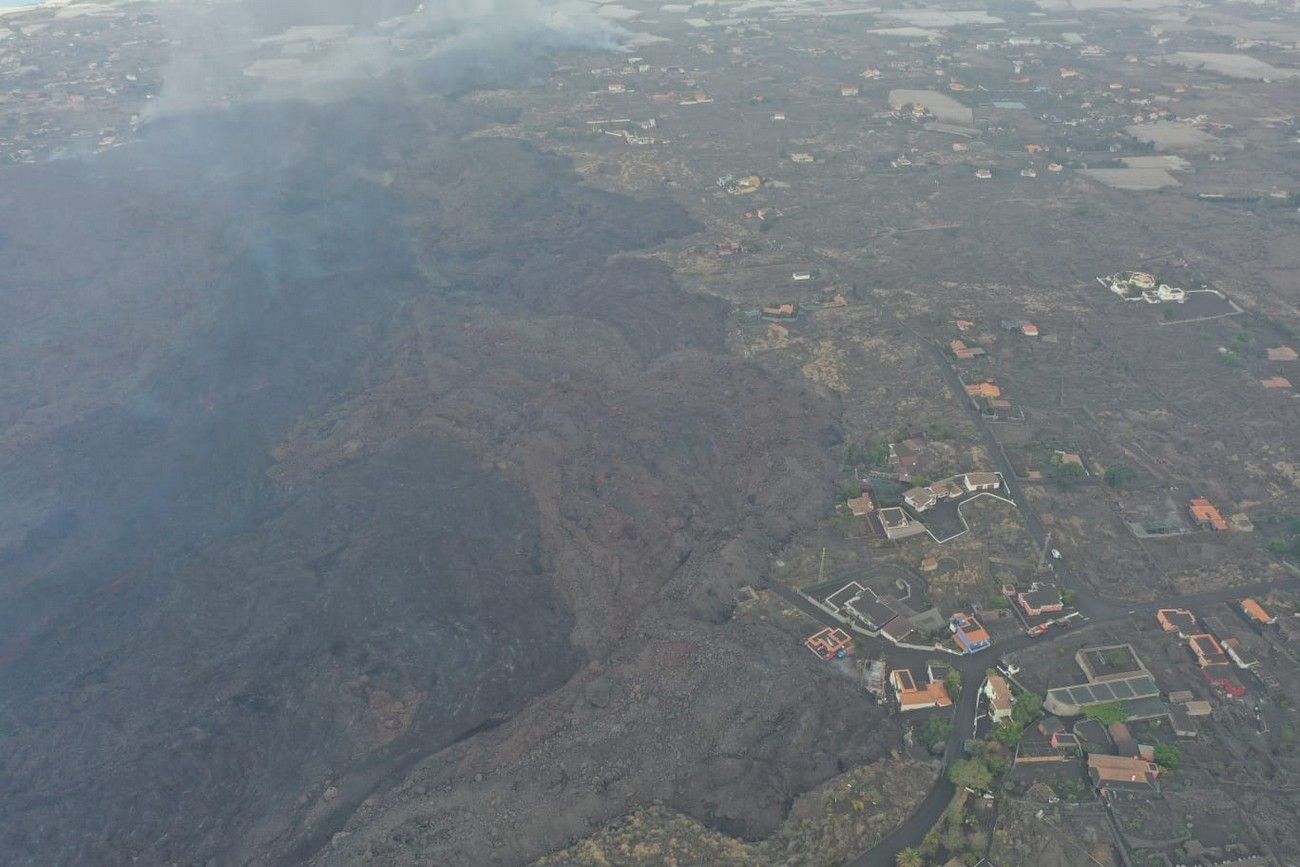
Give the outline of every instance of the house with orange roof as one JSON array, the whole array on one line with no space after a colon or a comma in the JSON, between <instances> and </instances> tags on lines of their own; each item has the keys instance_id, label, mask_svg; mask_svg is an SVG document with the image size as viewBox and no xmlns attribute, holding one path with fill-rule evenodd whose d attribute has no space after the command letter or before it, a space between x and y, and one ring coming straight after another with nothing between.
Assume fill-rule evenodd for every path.
<instances>
[{"instance_id":1,"label":"house with orange roof","mask_svg":"<svg viewBox=\"0 0 1300 867\"><path fill-rule=\"evenodd\" d=\"M1292 383L1286 378L1280 375L1276 375L1259 381L1264 388L1275 389L1291 389Z\"/></svg>"},{"instance_id":2,"label":"house with orange roof","mask_svg":"<svg viewBox=\"0 0 1300 867\"><path fill-rule=\"evenodd\" d=\"M1199 664L1203 668L1230 664L1227 656L1222 647L1212 634L1207 633L1192 636L1189 640L1189 646L1195 655Z\"/></svg>"},{"instance_id":3,"label":"house with orange roof","mask_svg":"<svg viewBox=\"0 0 1300 867\"><path fill-rule=\"evenodd\" d=\"M974 398L986 398L990 399L1000 397L1002 393L999 387L993 383L988 381L980 383L966 385L966 391L968 395Z\"/></svg>"},{"instance_id":4,"label":"house with orange roof","mask_svg":"<svg viewBox=\"0 0 1300 867\"><path fill-rule=\"evenodd\" d=\"M951 707L952 701L942 681L933 681L922 687L918 686L910 669L898 669L890 672L890 683L894 690L900 711L906 711Z\"/></svg>"},{"instance_id":5,"label":"house with orange roof","mask_svg":"<svg viewBox=\"0 0 1300 867\"><path fill-rule=\"evenodd\" d=\"M1247 598L1242 600L1239 604L1242 611L1248 619L1260 625L1274 625L1277 621L1277 617L1268 613L1257 601L1252 598Z\"/></svg>"},{"instance_id":6,"label":"house with orange roof","mask_svg":"<svg viewBox=\"0 0 1300 867\"><path fill-rule=\"evenodd\" d=\"M1089 776L1094 786L1105 796L1121 792L1149 792L1158 790L1159 766L1139 757L1129 757L1090 753L1088 760Z\"/></svg>"},{"instance_id":7,"label":"house with orange roof","mask_svg":"<svg viewBox=\"0 0 1300 867\"><path fill-rule=\"evenodd\" d=\"M1226 521L1218 510L1204 498L1195 498L1190 501L1190 511L1192 517L1201 528L1209 527L1216 531L1225 531L1229 528Z\"/></svg>"},{"instance_id":8,"label":"house with orange roof","mask_svg":"<svg viewBox=\"0 0 1300 867\"><path fill-rule=\"evenodd\" d=\"M1186 609L1164 608L1157 611L1156 616L1159 623L1164 631L1177 633L1180 638L1186 639L1197 632L1198 624L1197 619L1193 613Z\"/></svg>"},{"instance_id":9,"label":"house with orange roof","mask_svg":"<svg viewBox=\"0 0 1300 867\"><path fill-rule=\"evenodd\" d=\"M864 492L860 497L848 499L846 503L850 510L853 517L865 517L875 510L875 506L869 494Z\"/></svg>"},{"instance_id":10,"label":"house with orange roof","mask_svg":"<svg viewBox=\"0 0 1300 867\"><path fill-rule=\"evenodd\" d=\"M955 324L959 331L965 332L974 327L974 322L969 320L961 319L956 319Z\"/></svg>"},{"instance_id":11,"label":"house with orange roof","mask_svg":"<svg viewBox=\"0 0 1300 867\"><path fill-rule=\"evenodd\" d=\"M1267 349L1267 356L1269 361L1278 362L1285 362L1296 361L1300 356L1295 349L1288 346L1282 346Z\"/></svg>"},{"instance_id":12,"label":"house with orange roof","mask_svg":"<svg viewBox=\"0 0 1300 867\"><path fill-rule=\"evenodd\" d=\"M963 613L955 613L950 620L949 626L954 641L964 654L973 654L991 647L991 637L981 624L971 615Z\"/></svg>"},{"instance_id":13,"label":"house with orange roof","mask_svg":"<svg viewBox=\"0 0 1300 867\"><path fill-rule=\"evenodd\" d=\"M1037 337L1040 333L1038 326L1031 323L1024 323L1020 329L1023 336L1030 337Z\"/></svg>"},{"instance_id":14,"label":"house with orange roof","mask_svg":"<svg viewBox=\"0 0 1300 867\"><path fill-rule=\"evenodd\" d=\"M792 303L781 303L783 304L766 306L762 308L762 315L769 318L788 319L792 319L797 316L798 310L797 306Z\"/></svg>"}]
</instances>

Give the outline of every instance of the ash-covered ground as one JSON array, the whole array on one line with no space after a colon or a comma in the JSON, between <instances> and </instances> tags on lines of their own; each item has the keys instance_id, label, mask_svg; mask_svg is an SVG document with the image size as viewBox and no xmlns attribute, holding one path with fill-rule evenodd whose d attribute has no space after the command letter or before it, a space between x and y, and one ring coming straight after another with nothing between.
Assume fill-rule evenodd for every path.
<instances>
[{"instance_id":1,"label":"ash-covered ground","mask_svg":"<svg viewBox=\"0 0 1300 867\"><path fill-rule=\"evenodd\" d=\"M677 207L584 189L567 164L515 142L474 137L495 118L465 102L388 92L321 104L274 101L156 120L139 144L90 159L49 162L12 171L0 215L5 434L0 442L0 778L0 860L11 864L242 863L519 863L556 849L635 807L662 801L727 832L757 837L776 827L796 795L883 751L893 725L842 700L857 686L810 679L784 634L760 624L728 622L736 587L764 581L770 551L821 515L829 498L832 406L726 353L720 307L681 291L666 268L637 253L696 229Z\"/></svg>"}]
</instances>

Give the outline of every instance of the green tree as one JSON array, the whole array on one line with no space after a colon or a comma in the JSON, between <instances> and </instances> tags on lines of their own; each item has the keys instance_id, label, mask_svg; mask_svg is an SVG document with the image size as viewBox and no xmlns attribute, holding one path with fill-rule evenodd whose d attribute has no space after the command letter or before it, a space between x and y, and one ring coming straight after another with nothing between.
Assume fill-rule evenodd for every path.
<instances>
[{"instance_id":1,"label":"green tree","mask_svg":"<svg viewBox=\"0 0 1300 867\"><path fill-rule=\"evenodd\" d=\"M1005 721L994 729L993 734L996 740L1008 748L1014 748L1023 735L1023 728L1010 721Z\"/></svg>"},{"instance_id":2,"label":"green tree","mask_svg":"<svg viewBox=\"0 0 1300 867\"><path fill-rule=\"evenodd\" d=\"M1036 720L1040 714L1043 700L1035 693L1024 693L1017 697L1012 714L1012 722L1023 729Z\"/></svg>"},{"instance_id":3,"label":"green tree","mask_svg":"<svg viewBox=\"0 0 1300 867\"><path fill-rule=\"evenodd\" d=\"M1122 489L1136 477L1136 472L1131 468L1124 464L1115 464L1106 469L1103 477L1106 484L1115 489Z\"/></svg>"},{"instance_id":4,"label":"green tree","mask_svg":"<svg viewBox=\"0 0 1300 867\"><path fill-rule=\"evenodd\" d=\"M962 680L960 672L956 670L951 670L945 677L945 686L951 698L955 701L960 697L962 686Z\"/></svg>"},{"instance_id":5,"label":"green tree","mask_svg":"<svg viewBox=\"0 0 1300 867\"><path fill-rule=\"evenodd\" d=\"M1122 704L1118 700L1086 708L1085 716L1106 725L1127 721L1127 714Z\"/></svg>"},{"instance_id":6,"label":"green tree","mask_svg":"<svg viewBox=\"0 0 1300 867\"><path fill-rule=\"evenodd\" d=\"M931 439L939 441L947 441L953 439L954 435L954 431L951 425L947 421L939 420L931 423L928 427L928 434Z\"/></svg>"},{"instance_id":7,"label":"green tree","mask_svg":"<svg viewBox=\"0 0 1300 867\"><path fill-rule=\"evenodd\" d=\"M926 719L920 726L919 735L921 743L935 755L941 755L945 750L947 741L952 729L952 723L947 717L933 716Z\"/></svg>"},{"instance_id":8,"label":"green tree","mask_svg":"<svg viewBox=\"0 0 1300 867\"><path fill-rule=\"evenodd\" d=\"M987 791L993 782L993 775L984 760L976 758L957 761L950 770L949 776L954 785L980 791Z\"/></svg>"},{"instance_id":9,"label":"green tree","mask_svg":"<svg viewBox=\"0 0 1300 867\"><path fill-rule=\"evenodd\" d=\"M1049 472L1052 478L1062 487L1067 487L1087 475L1083 467L1076 463L1058 462L1053 464Z\"/></svg>"},{"instance_id":10,"label":"green tree","mask_svg":"<svg viewBox=\"0 0 1300 867\"><path fill-rule=\"evenodd\" d=\"M915 847L909 847L899 852L896 858L896 863L897 867L924 867L924 862L921 854Z\"/></svg>"},{"instance_id":11,"label":"green tree","mask_svg":"<svg viewBox=\"0 0 1300 867\"><path fill-rule=\"evenodd\" d=\"M1181 754L1179 750L1175 745L1169 744L1157 744L1154 748L1154 752L1156 763L1166 770L1176 770L1179 766L1181 762Z\"/></svg>"}]
</instances>

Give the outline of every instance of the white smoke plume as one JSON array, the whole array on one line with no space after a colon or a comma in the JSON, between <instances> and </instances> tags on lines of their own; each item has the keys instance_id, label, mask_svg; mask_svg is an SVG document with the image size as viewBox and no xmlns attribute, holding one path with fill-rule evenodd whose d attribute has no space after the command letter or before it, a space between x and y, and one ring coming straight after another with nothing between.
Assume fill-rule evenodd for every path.
<instances>
[{"instance_id":1,"label":"white smoke plume","mask_svg":"<svg viewBox=\"0 0 1300 867\"><path fill-rule=\"evenodd\" d=\"M628 32L599 15L596 6L584 0L437 0L406 7L401 0L368 4L361 0L271 0L254 7L241 2L200 6L173 2L159 8L174 48L154 115L174 113L251 100L296 98L322 102L349 96L359 88L389 79L445 91L513 83L544 53L567 49L618 51Z\"/></svg>"}]
</instances>

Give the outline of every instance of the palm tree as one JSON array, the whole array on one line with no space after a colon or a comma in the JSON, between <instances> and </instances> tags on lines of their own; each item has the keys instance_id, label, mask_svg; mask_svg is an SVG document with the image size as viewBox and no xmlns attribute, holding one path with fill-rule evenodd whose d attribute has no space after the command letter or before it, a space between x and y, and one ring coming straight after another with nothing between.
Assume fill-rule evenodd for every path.
<instances>
[{"instance_id":1,"label":"palm tree","mask_svg":"<svg viewBox=\"0 0 1300 867\"><path fill-rule=\"evenodd\" d=\"M921 855L916 848L909 847L899 852L896 858L896 863L897 867L924 867L924 863Z\"/></svg>"}]
</instances>

